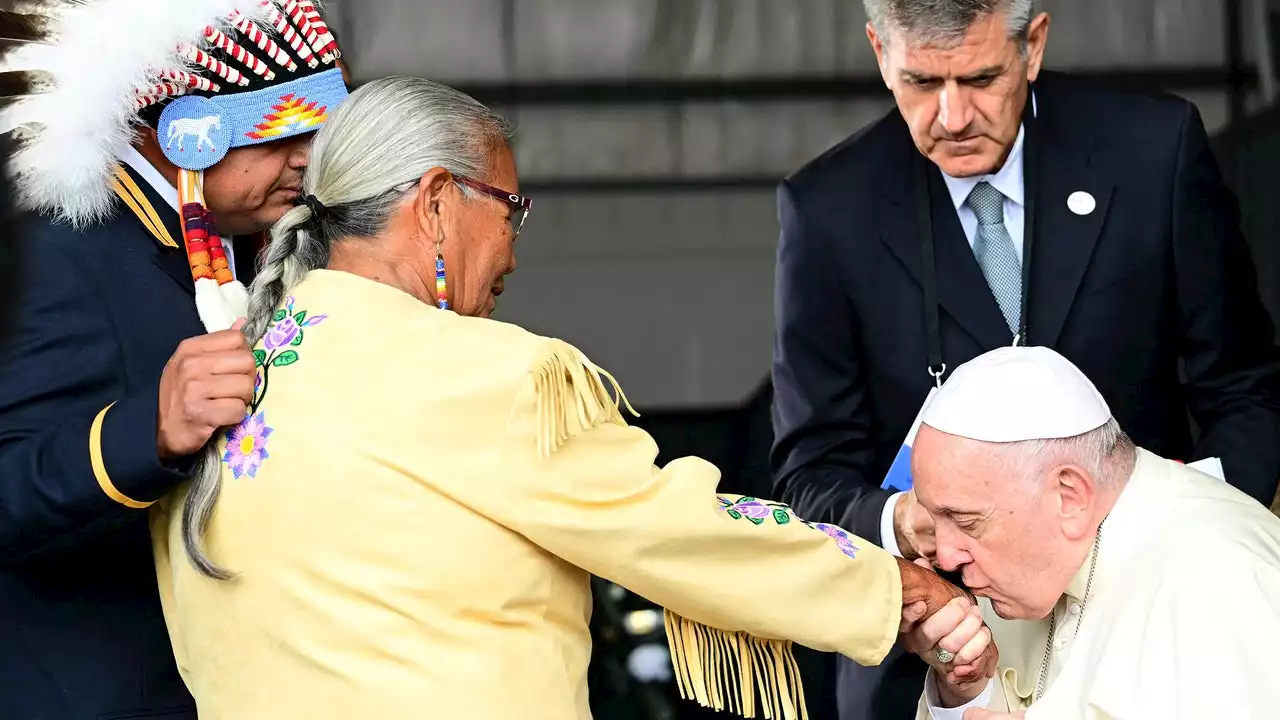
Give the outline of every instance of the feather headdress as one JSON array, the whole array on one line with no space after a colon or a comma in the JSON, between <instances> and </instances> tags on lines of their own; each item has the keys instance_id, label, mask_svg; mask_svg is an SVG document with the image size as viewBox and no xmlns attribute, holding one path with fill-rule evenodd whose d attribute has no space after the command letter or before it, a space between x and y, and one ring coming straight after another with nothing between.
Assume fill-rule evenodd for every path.
<instances>
[{"instance_id":1,"label":"feather headdress","mask_svg":"<svg viewBox=\"0 0 1280 720\"><path fill-rule=\"evenodd\" d=\"M43 0L21 13L0 12L0 132L12 130L20 145L8 167L19 206L81 227L107 217L123 184L118 158L144 123L155 127L165 158L181 169L177 182L184 240L195 286L197 308L207 331L224 330L245 313L247 297L244 286L235 280L203 197L203 173L234 148L288 138L317 129L327 119L329 109L347 97L337 43L313 0Z\"/></svg>"},{"instance_id":2,"label":"feather headdress","mask_svg":"<svg viewBox=\"0 0 1280 720\"><path fill-rule=\"evenodd\" d=\"M111 207L111 179L118 151L133 140L139 123L154 119L154 109L185 95L220 97L284 85L328 71L340 74L332 65L340 55L333 37L312 0L65 0L37 4L26 14L4 13L0 23L0 48L9 47L0 64L4 96L13 99L0 115L0 131L16 128L21 146L10 165L21 205L81 225L103 218ZM5 35L22 35L10 42Z\"/></svg>"}]
</instances>

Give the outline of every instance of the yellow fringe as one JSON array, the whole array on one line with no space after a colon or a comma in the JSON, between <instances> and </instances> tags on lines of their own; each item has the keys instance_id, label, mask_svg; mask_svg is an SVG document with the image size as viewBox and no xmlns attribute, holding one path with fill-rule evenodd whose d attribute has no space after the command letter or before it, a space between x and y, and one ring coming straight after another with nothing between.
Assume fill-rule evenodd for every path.
<instances>
[{"instance_id":1,"label":"yellow fringe","mask_svg":"<svg viewBox=\"0 0 1280 720\"><path fill-rule=\"evenodd\" d=\"M669 611L664 611L664 621L676 681L683 699L694 700L702 706L733 713L745 718L757 718L756 689L765 720L808 720L802 682L790 641L761 639L741 632L727 632L687 620Z\"/></svg>"},{"instance_id":2,"label":"yellow fringe","mask_svg":"<svg viewBox=\"0 0 1280 720\"><path fill-rule=\"evenodd\" d=\"M601 423L627 425L621 414L621 404L634 416L638 416L613 376L595 365L580 352L566 344L562 344L535 371L535 388L539 431L538 450L540 457L547 457L554 453L571 438Z\"/></svg>"}]
</instances>

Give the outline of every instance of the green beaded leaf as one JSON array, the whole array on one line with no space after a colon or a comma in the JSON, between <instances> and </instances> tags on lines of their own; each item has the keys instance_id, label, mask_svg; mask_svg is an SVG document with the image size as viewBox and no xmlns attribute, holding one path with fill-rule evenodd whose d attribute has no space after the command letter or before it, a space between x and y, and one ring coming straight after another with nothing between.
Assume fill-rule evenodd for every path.
<instances>
[{"instance_id":1,"label":"green beaded leaf","mask_svg":"<svg viewBox=\"0 0 1280 720\"><path fill-rule=\"evenodd\" d=\"M727 514L732 518L736 520L741 519L743 516L737 511L731 508L726 508Z\"/></svg>"},{"instance_id":2,"label":"green beaded leaf","mask_svg":"<svg viewBox=\"0 0 1280 720\"><path fill-rule=\"evenodd\" d=\"M253 352L255 359L255 367L262 367L266 360L267 355L265 351L266 350L256 349Z\"/></svg>"},{"instance_id":3,"label":"green beaded leaf","mask_svg":"<svg viewBox=\"0 0 1280 720\"><path fill-rule=\"evenodd\" d=\"M748 517L747 519L754 524L758 526L764 524L764 518Z\"/></svg>"},{"instance_id":4,"label":"green beaded leaf","mask_svg":"<svg viewBox=\"0 0 1280 720\"><path fill-rule=\"evenodd\" d=\"M778 525L784 525L791 522L791 516L785 509L775 508L772 512L773 518Z\"/></svg>"},{"instance_id":5,"label":"green beaded leaf","mask_svg":"<svg viewBox=\"0 0 1280 720\"><path fill-rule=\"evenodd\" d=\"M300 311L293 316L296 322L301 325L305 319L307 313L304 309L304 311Z\"/></svg>"},{"instance_id":6,"label":"green beaded leaf","mask_svg":"<svg viewBox=\"0 0 1280 720\"><path fill-rule=\"evenodd\" d=\"M299 358L298 353L292 350L288 350L275 357L271 364L274 366L281 367L290 365L296 362Z\"/></svg>"},{"instance_id":7,"label":"green beaded leaf","mask_svg":"<svg viewBox=\"0 0 1280 720\"><path fill-rule=\"evenodd\" d=\"M299 346L303 340L304 332L300 329L297 335L291 343L290 342L291 346Z\"/></svg>"},{"instance_id":8,"label":"green beaded leaf","mask_svg":"<svg viewBox=\"0 0 1280 720\"><path fill-rule=\"evenodd\" d=\"M287 311L284 309L279 309L273 316L273 321L278 322L284 319L287 315Z\"/></svg>"}]
</instances>

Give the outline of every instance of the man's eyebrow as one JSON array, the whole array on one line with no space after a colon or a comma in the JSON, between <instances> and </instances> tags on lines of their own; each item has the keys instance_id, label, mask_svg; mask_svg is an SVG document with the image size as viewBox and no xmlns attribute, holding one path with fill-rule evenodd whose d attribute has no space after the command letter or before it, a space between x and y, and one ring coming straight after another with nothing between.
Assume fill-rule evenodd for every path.
<instances>
[{"instance_id":1,"label":"man's eyebrow","mask_svg":"<svg viewBox=\"0 0 1280 720\"><path fill-rule=\"evenodd\" d=\"M1006 68L1002 65L992 65L980 69L957 78L958 81L962 82L986 79L994 77L1003 73ZM929 82L941 79L936 76L921 72L908 69L902 70L902 75L916 82Z\"/></svg>"}]
</instances>

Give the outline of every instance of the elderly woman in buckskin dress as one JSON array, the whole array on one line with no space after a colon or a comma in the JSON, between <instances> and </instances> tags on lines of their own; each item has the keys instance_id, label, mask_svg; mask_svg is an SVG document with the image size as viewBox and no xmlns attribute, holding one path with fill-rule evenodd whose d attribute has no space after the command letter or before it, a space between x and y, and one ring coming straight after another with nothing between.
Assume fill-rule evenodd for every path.
<instances>
[{"instance_id":1,"label":"elderly woman in buckskin dress","mask_svg":"<svg viewBox=\"0 0 1280 720\"><path fill-rule=\"evenodd\" d=\"M157 511L153 531L161 589L178 662L206 720L258 717L542 719L590 718L585 675L589 658L590 574L606 577L663 606L681 691L704 704L748 714L763 706L777 717L806 716L791 641L877 664L896 640L905 608L932 612L961 593L935 576L837 528L806 523L783 504L717 494L718 470L692 456L658 468L653 438L623 421L624 398L611 377L570 344L489 318L515 261L513 245L533 203L520 195L507 124L461 92L423 80L393 77L361 87L317 136L299 205L276 225L264 267L253 285L246 334L255 345L260 380L247 418L211 442L197 476ZM973 659L972 672L985 672L988 659Z\"/></svg>"}]
</instances>

